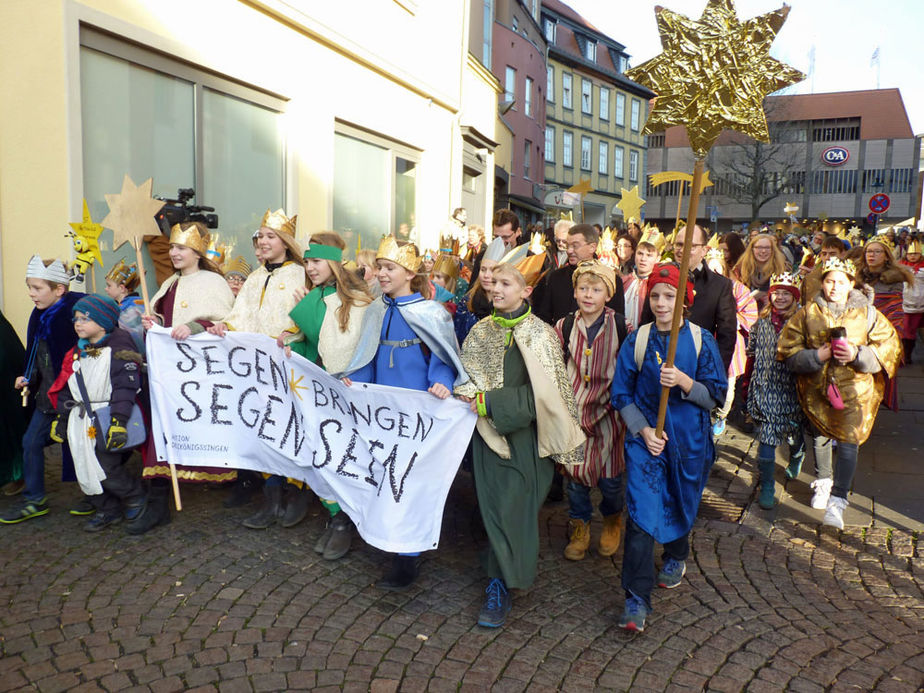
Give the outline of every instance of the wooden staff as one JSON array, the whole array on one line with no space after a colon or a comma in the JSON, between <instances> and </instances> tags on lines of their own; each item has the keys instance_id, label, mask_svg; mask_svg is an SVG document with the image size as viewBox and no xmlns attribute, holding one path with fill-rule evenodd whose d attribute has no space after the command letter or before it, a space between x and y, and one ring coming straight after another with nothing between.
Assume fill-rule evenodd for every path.
<instances>
[{"instance_id":1,"label":"wooden staff","mask_svg":"<svg viewBox=\"0 0 924 693\"><path fill-rule=\"evenodd\" d=\"M146 284L146 280L142 254L141 251L142 237L135 236L131 241L136 253L136 262L144 306L144 313L147 315L152 315L148 290ZM176 467L173 462L168 460L175 503L177 511L182 511L182 504L179 487Z\"/></svg>"},{"instance_id":2,"label":"wooden staff","mask_svg":"<svg viewBox=\"0 0 924 693\"><path fill-rule=\"evenodd\" d=\"M678 334L683 321L684 298L686 294L686 283L688 274L690 257L694 235L700 187L704 169L704 159L697 159L694 165L683 250L681 255L677 293L669 340L667 358L665 363L666 367L673 367L675 358ZM656 430L656 437L661 440L663 433L670 388L662 385Z\"/></svg>"},{"instance_id":3,"label":"wooden staff","mask_svg":"<svg viewBox=\"0 0 924 693\"><path fill-rule=\"evenodd\" d=\"M682 200L684 195L685 181L681 180L677 182L679 182L678 200L674 226L675 232L678 227L680 219L681 212Z\"/></svg>"}]
</instances>

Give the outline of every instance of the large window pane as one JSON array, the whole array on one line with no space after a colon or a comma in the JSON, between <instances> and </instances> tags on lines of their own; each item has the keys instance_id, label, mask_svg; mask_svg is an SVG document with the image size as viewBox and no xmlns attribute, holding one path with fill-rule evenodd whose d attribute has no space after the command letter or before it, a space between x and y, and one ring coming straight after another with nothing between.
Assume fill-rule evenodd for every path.
<instances>
[{"instance_id":1,"label":"large window pane","mask_svg":"<svg viewBox=\"0 0 924 693\"><path fill-rule=\"evenodd\" d=\"M205 88L203 95L203 181L196 199L215 208L219 214L221 240L235 240L234 254L248 254L251 235L258 227L263 214L268 208L274 210L283 206L284 174L284 143L278 114L272 110Z\"/></svg>"},{"instance_id":2,"label":"large window pane","mask_svg":"<svg viewBox=\"0 0 924 693\"><path fill-rule=\"evenodd\" d=\"M394 228L398 239L418 242L416 231L416 185L417 163L396 155L394 168L395 176ZM381 234L375 239L376 247ZM420 248L421 253L424 248Z\"/></svg>"},{"instance_id":3,"label":"large window pane","mask_svg":"<svg viewBox=\"0 0 924 693\"><path fill-rule=\"evenodd\" d=\"M347 241L349 250L357 246L357 238L361 239L361 248L378 248L379 239L390 232L389 175L391 156L389 150L337 133L335 139L333 213L334 230L340 233Z\"/></svg>"},{"instance_id":4,"label":"large window pane","mask_svg":"<svg viewBox=\"0 0 924 693\"><path fill-rule=\"evenodd\" d=\"M194 84L87 48L81 47L81 108L83 135L83 193L94 221L100 222L110 211L103 195L121 191L123 177L126 173L138 184L153 176L153 194L175 199L178 187L195 187L194 136ZM97 271L97 289L101 290L100 276L122 257L131 258L134 254L127 245L113 253L111 231L106 229L100 239L104 267L102 273Z\"/></svg>"}]
</instances>

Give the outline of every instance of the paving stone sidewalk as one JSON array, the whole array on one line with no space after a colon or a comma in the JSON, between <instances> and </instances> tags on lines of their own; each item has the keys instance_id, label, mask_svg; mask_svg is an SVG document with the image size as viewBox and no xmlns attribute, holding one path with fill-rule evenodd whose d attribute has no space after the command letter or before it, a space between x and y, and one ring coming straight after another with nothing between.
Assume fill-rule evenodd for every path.
<instances>
[{"instance_id":1,"label":"paving stone sidewalk","mask_svg":"<svg viewBox=\"0 0 924 693\"><path fill-rule=\"evenodd\" d=\"M52 482L59 466L49 463L51 514L0 531L0 691L276 691L305 689L327 691L589 691L593 690L722 691L920 691L924 685L924 563L918 541L924 506L896 508L895 513L861 514L842 533L819 527L820 510L795 519L785 509L798 506L799 494L781 491L781 508L768 514L755 508L751 438L729 428L692 537L692 554L682 586L654 594L654 611L643 634L632 637L615 627L623 604L619 583L620 552L611 560L592 553L580 563L563 560L567 508L562 503L544 507L540 520L543 542L535 587L516 596L507 626L494 632L474 625L485 585L477 554L485 544L469 475L460 473L447 504L440 550L426 554L418 583L404 594L382 593L373 586L388 558L354 538L354 550L339 562L325 562L310 549L323 527L322 509L316 503L308 520L294 529L246 530L238 522L253 509L223 510L223 491L184 487L184 509L168 526L136 539L117 526L99 534L86 534L65 508L79 496L75 486ZM921 412L884 413L877 427L914 425L901 436L900 445L921 444ZM905 454L889 473L914 475L920 460Z\"/></svg>"}]
</instances>

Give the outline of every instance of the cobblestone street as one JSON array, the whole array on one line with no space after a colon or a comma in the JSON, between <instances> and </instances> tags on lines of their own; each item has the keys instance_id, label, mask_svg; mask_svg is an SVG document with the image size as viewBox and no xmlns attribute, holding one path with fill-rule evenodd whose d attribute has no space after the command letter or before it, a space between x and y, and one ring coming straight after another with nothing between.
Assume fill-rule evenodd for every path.
<instances>
[{"instance_id":1,"label":"cobblestone street","mask_svg":"<svg viewBox=\"0 0 924 693\"><path fill-rule=\"evenodd\" d=\"M277 691L303 689L339 691L517 690L918 691L924 684L924 561L917 541L924 516L920 464L924 368L906 367L901 380L907 412L882 412L873 438L864 450L844 532L819 527L822 512L807 509L807 483L800 477L778 492L782 504L770 514L756 508L749 437L729 428L695 528L686 578L678 590L658 590L645 633L632 637L615 627L623 604L619 580L620 551L611 561L592 553L576 564L562 559L567 515L565 503L545 506L541 518L543 545L535 587L516 596L507 626L494 632L474 625L486 583L477 559L484 541L469 475L460 472L446 509L441 547L425 556L419 581L405 594L383 593L373 586L388 558L354 538L354 550L339 562L324 562L311 548L324 523L317 503L308 521L293 529L247 530L238 521L253 509L223 510L223 491L184 488L184 508L168 526L136 539L117 526L94 536L65 510L78 495L77 485L51 484L51 514L0 531L0 690ZM888 484L875 486L879 462L887 466ZM48 478L59 474L59 464L52 462Z\"/></svg>"}]
</instances>

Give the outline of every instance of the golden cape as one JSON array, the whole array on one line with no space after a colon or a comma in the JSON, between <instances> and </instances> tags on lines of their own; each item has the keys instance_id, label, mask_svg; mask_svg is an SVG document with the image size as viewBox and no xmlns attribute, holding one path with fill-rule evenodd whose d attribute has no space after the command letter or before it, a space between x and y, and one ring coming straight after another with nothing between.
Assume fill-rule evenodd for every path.
<instances>
[{"instance_id":1,"label":"golden cape","mask_svg":"<svg viewBox=\"0 0 924 693\"><path fill-rule=\"evenodd\" d=\"M197 320L222 321L231 310L234 303L234 297L223 276L214 272L200 270L192 274L184 275L176 273L168 277L151 300L150 305L154 309L159 299L164 296L174 283L178 283L173 310L173 327Z\"/></svg>"},{"instance_id":2,"label":"golden cape","mask_svg":"<svg viewBox=\"0 0 924 693\"><path fill-rule=\"evenodd\" d=\"M583 463L583 444L585 436L580 427L572 390L566 373L560 342L551 327L533 315L528 315L513 328L513 340L519 348L529 375L536 411L538 450L541 457L550 457L556 462L569 467ZM489 392L504 386L505 328L497 325L490 316L478 322L472 329L462 347L461 360L471 380L455 388L456 394L472 398L479 391ZM507 439L498 433L489 417L479 417L476 427L486 444L502 459L510 459L511 455Z\"/></svg>"},{"instance_id":3,"label":"golden cape","mask_svg":"<svg viewBox=\"0 0 924 693\"><path fill-rule=\"evenodd\" d=\"M796 383L800 403L807 417L822 435L840 441L860 445L866 441L872 429L885 386L886 377L893 377L902 359L902 345L894 328L887 318L871 306L861 292L852 289L843 313L835 315L821 294L793 315L783 328L778 341L777 360L784 360L804 349L818 349L829 341L829 332L832 327L843 326L847 331L847 338L851 344L867 346L873 351L882 368L878 373L862 373L849 366L842 366L832 359L816 372L796 374ZM845 405L843 410L835 410L827 400L826 391L829 376L834 378ZM868 327L868 310L875 310L875 317L872 327Z\"/></svg>"}]
</instances>

